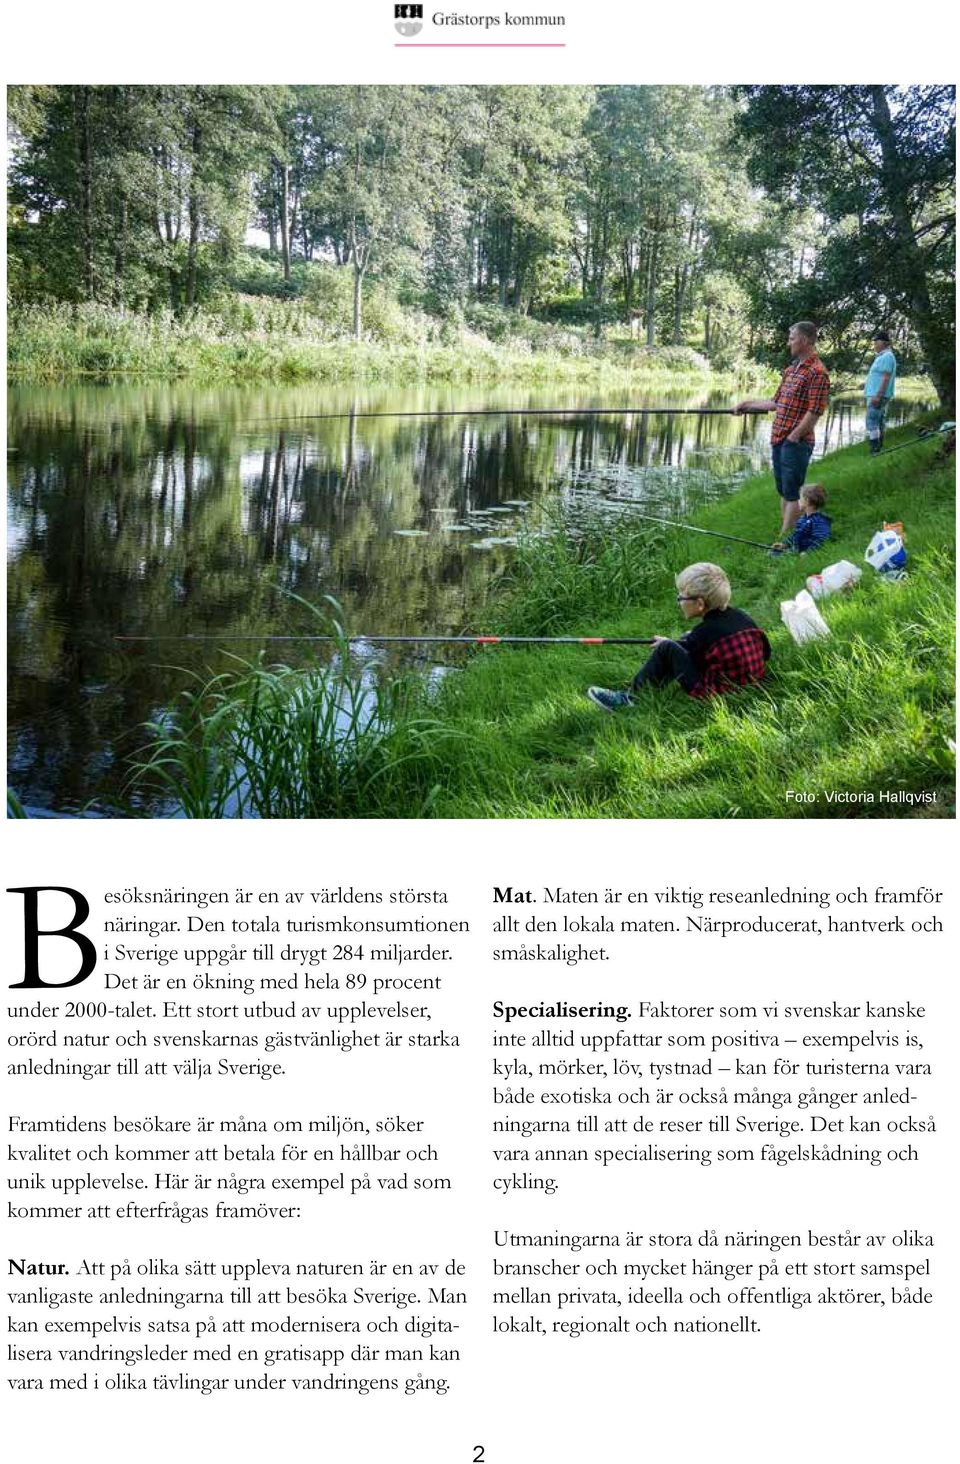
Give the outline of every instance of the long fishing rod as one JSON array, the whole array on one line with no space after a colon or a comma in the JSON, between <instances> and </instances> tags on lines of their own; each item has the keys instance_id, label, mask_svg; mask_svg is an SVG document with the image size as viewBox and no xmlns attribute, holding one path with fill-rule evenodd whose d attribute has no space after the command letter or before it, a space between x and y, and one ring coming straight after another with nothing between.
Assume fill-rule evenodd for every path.
<instances>
[{"instance_id":1,"label":"long fishing rod","mask_svg":"<svg viewBox=\"0 0 960 1464\"><path fill-rule=\"evenodd\" d=\"M932 428L919 433L916 437L908 441L883 450L875 455L877 457L884 456L916 445L925 440L938 437L956 430L956 422L946 422L936 429Z\"/></svg>"},{"instance_id":2,"label":"long fishing rod","mask_svg":"<svg viewBox=\"0 0 960 1464\"><path fill-rule=\"evenodd\" d=\"M639 518L655 523L754 547L766 550L772 548L771 544L703 528L679 521L675 521L651 515L636 509L635 501L629 498L611 497L604 501L626 504L634 507Z\"/></svg>"},{"instance_id":3,"label":"long fishing rod","mask_svg":"<svg viewBox=\"0 0 960 1464\"><path fill-rule=\"evenodd\" d=\"M359 635L339 636L327 634L282 634L228 633L223 635L213 634L184 634L114 635L113 641L123 643L168 641L185 642L223 642L234 641L359 643L396 644L514 645L649 645L654 643L653 638L622 637L467 636L437 635Z\"/></svg>"},{"instance_id":4,"label":"long fishing rod","mask_svg":"<svg viewBox=\"0 0 960 1464\"><path fill-rule=\"evenodd\" d=\"M664 416L692 415L696 416L733 415L743 416L756 414L748 411L737 413L731 408L669 408L665 407L639 408L622 405L611 407L511 408L488 408L428 409L401 411L357 411L301 415L292 417L259 419L265 423L335 420L388 419L429 417L444 418L466 416L473 417L496 416L510 417L521 416L599 416L603 415Z\"/></svg>"}]
</instances>

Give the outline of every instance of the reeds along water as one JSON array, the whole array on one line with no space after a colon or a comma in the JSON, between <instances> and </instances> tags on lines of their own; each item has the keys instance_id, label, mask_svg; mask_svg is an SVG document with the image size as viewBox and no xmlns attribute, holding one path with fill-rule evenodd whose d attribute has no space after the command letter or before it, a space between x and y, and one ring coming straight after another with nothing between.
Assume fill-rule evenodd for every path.
<instances>
[{"instance_id":1,"label":"reeds along water","mask_svg":"<svg viewBox=\"0 0 960 1464\"><path fill-rule=\"evenodd\" d=\"M180 815L195 818L326 818L375 816L384 799L390 800L390 772L424 724L411 716L402 680L378 684L350 666L348 646L342 641L334 664L307 671L268 664L262 659L244 662L192 690L181 693L167 717L146 726L147 744L133 760L130 788L135 795L146 793Z\"/></svg>"}]
</instances>

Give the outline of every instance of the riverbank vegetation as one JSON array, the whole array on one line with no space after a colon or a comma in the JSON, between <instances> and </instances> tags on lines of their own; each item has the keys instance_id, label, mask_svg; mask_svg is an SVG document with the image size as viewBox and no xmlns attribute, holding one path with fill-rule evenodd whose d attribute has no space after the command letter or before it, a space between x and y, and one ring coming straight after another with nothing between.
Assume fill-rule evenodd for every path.
<instances>
[{"instance_id":1,"label":"riverbank vegetation","mask_svg":"<svg viewBox=\"0 0 960 1464\"><path fill-rule=\"evenodd\" d=\"M422 311L402 307L380 287L371 287L364 339L354 340L343 305L344 281L334 266L308 266L301 272L310 286L319 280L326 287L296 300L225 295L220 302L179 317L166 308L144 316L104 304L23 305L12 311L9 322L8 369L10 379L28 385L80 379L193 380L199 385L255 383L375 383L583 384L640 389L652 384L668 392L774 383L774 374L757 364L716 371L703 354L687 346L643 346L610 332L600 340L584 328L537 321L494 307L484 307L452 325Z\"/></svg>"},{"instance_id":2,"label":"riverbank vegetation","mask_svg":"<svg viewBox=\"0 0 960 1464\"><path fill-rule=\"evenodd\" d=\"M938 442L922 441L890 457L871 458L860 445L824 459L817 475L827 487L835 535L817 555L769 557L760 550L631 521L629 508L615 521L597 519L572 536L563 526L525 540L482 628L504 634L638 636L678 631L673 573L702 556L722 562L733 582L735 601L769 631L774 656L764 685L704 703L673 689L644 693L628 711L606 715L584 697L588 684L626 686L637 664L631 647L485 649L432 688L415 679L394 684L389 708L360 686L343 645L335 668L309 677L249 664L183 700L139 759L133 787L161 793L192 816L223 816L230 799L208 797L211 777L221 791L256 788L267 790L259 803L246 792L246 811L270 815L272 789L284 789L283 816L418 817L884 817L948 815L953 806L954 744L953 459ZM866 567L859 588L822 605L831 638L797 647L779 622L779 604L801 590L806 576L843 557L863 565L863 548L883 521L905 521L910 577L892 584ZM774 536L778 514L772 480L765 474L696 516L698 525L765 541ZM277 719L296 735L273 736ZM247 749L262 749L250 768ZM327 728L322 754L314 741ZM890 443L915 436L912 426ZM311 775L313 756L324 773Z\"/></svg>"},{"instance_id":3,"label":"riverbank vegetation","mask_svg":"<svg viewBox=\"0 0 960 1464\"><path fill-rule=\"evenodd\" d=\"M859 371L870 332L880 321L895 333L903 367L924 367L945 406L953 395L953 95L949 87L151 86L19 86L10 89L9 264L11 371L29 380L122 373L235 380L375 375L482 378L494 374L621 372L660 368L723 371L782 360L784 327L792 318L816 318L830 367Z\"/></svg>"}]
</instances>

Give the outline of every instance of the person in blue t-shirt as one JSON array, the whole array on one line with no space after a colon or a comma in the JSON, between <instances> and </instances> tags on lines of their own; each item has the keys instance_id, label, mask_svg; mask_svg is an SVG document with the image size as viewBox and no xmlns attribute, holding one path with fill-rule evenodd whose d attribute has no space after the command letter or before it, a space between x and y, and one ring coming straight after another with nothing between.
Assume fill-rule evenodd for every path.
<instances>
[{"instance_id":1,"label":"person in blue t-shirt","mask_svg":"<svg viewBox=\"0 0 960 1464\"><path fill-rule=\"evenodd\" d=\"M887 405L894 395L897 366L896 358L891 348L889 335L883 331L877 331L871 341L875 356L865 381L866 427L871 453L878 454L882 449Z\"/></svg>"}]
</instances>

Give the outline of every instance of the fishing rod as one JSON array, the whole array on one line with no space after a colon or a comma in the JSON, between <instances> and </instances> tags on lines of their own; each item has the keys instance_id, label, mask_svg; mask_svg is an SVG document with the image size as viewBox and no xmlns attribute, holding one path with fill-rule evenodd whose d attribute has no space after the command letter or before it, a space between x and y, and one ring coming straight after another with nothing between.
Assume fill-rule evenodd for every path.
<instances>
[{"instance_id":1,"label":"fishing rod","mask_svg":"<svg viewBox=\"0 0 960 1464\"><path fill-rule=\"evenodd\" d=\"M669 408L665 407L641 408L627 406L603 407L572 407L557 408L485 408L429 409L398 411L357 411L303 415L285 418L259 419L264 423L334 420L388 419L429 417L444 418L466 416L474 417L495 416L511 417L522 416L599 416L604 415L663 416L691 415L695 416L734 415L746 416L757 413L748 410L737 414L732 408Z\"/></svg>"},{"instance_id":2,"label":"fishing rod","mask_svg":"<svg viewBox=\"0 0 960 1464\"><path fill-rule=\"evenodd\" d=\"M635 501L627 498L611 497L604 501L626 504L635 508L638 517L657 524L677 528L766 550L772 548L771 544L695 526L683 522L670 520L644 513L636 509Z\"/></svg>"},{"instance_id":3,"label":"fishing rod","mask_svg":"<svg viewBox=\"0 0 960 1464\"><path fill-rule=\"evenodd\" d=\"M443 635L359 635L339 636L327 634L281 634L229 633L224 635L212 634L184 634L114 635L113 641L123 643L167 641L186 642L235 641L360 643L395 644L515 645L647 645L654 644L653 638L622 637L469 636Z\"/></svg>"},{"instance_id":4,"label":"fishing rod","mask_svg":"<svg viewBox=\"0 0 960 1464\"><path fill-rule=\"evenodd\" d=\"M936 429L932 428L919 433L916 437L908 441L883 450L874 456L884 456L916 445L930 438L935 438L956 430L956 422L946 422Z\"/></svg>"}]
</instances>

